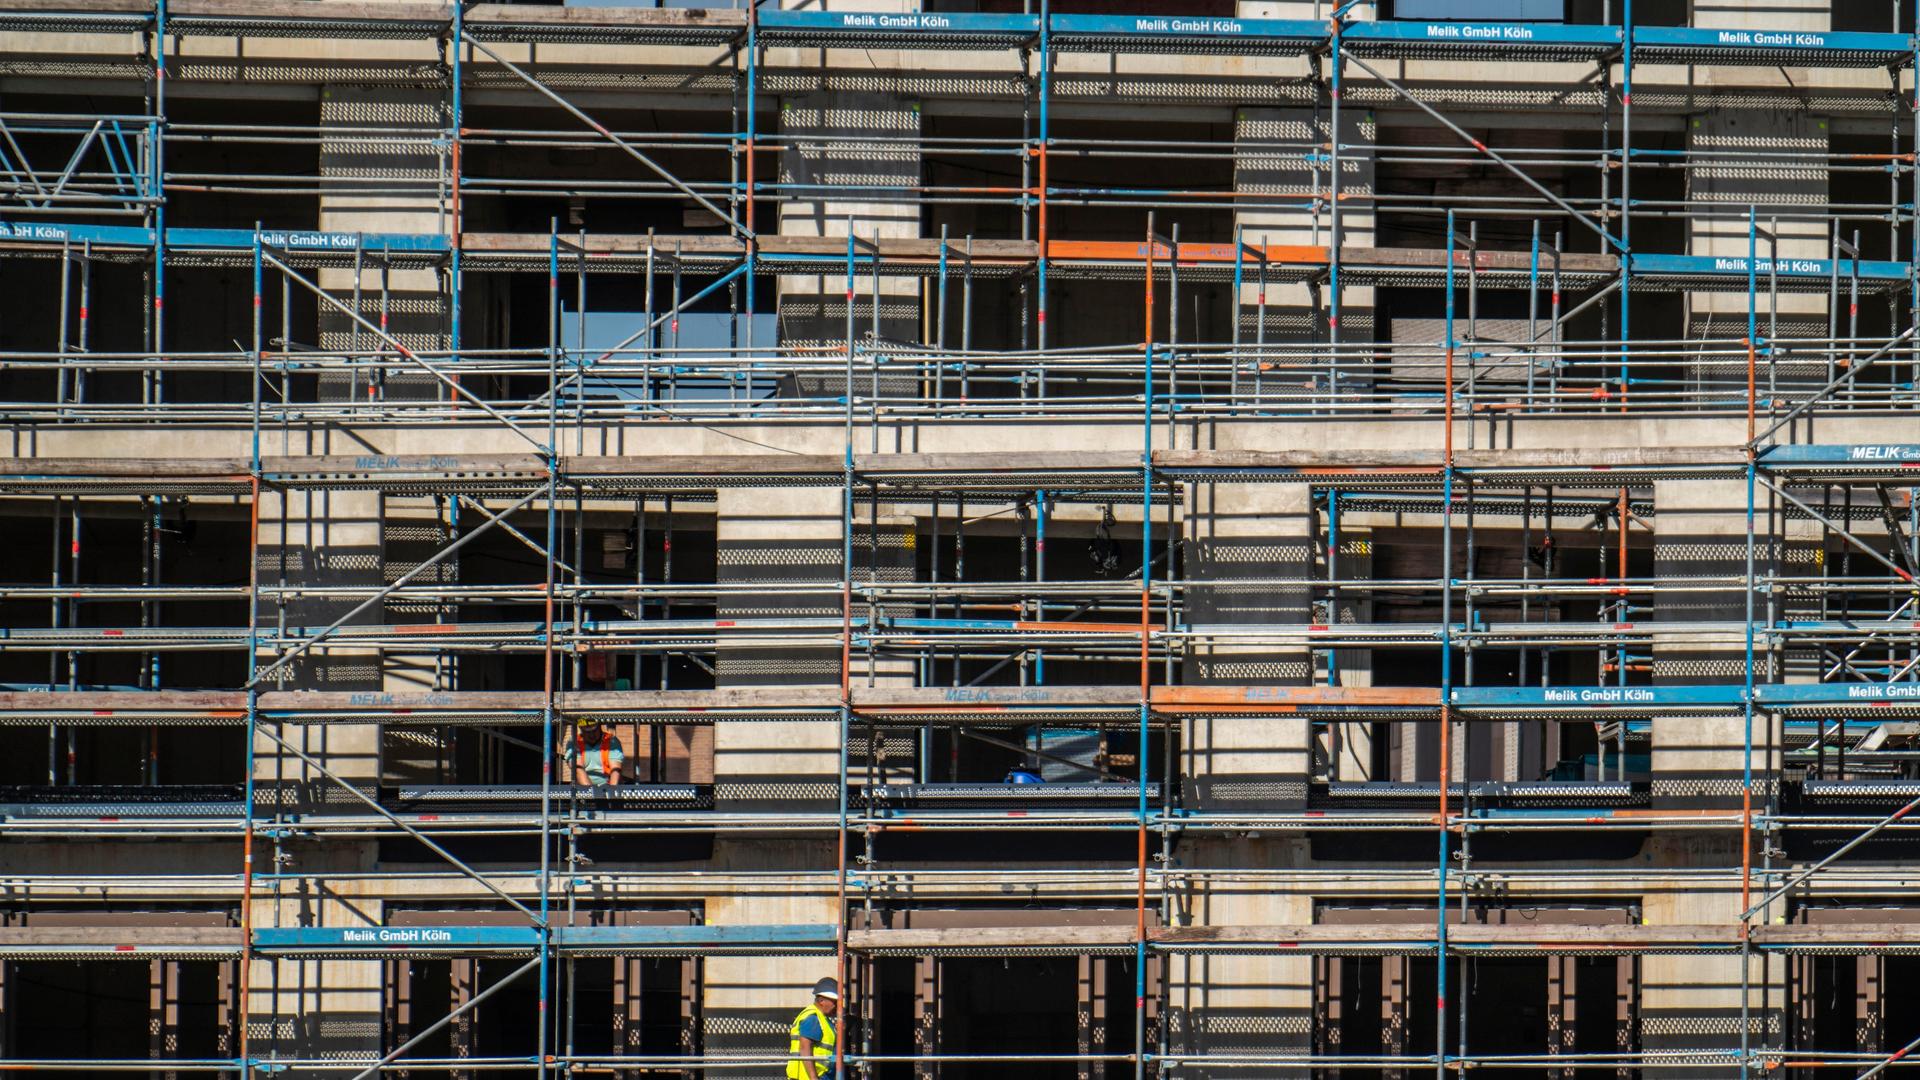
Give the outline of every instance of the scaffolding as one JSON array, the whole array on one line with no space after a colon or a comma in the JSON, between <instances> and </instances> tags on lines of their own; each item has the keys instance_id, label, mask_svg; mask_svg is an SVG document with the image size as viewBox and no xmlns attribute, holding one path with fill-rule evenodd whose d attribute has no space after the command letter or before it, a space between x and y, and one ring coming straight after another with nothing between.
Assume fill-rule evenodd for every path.
<instances>
[{"instance_id":1,"label":"scaffolding","mask_svg":"<svg viewBox=\"0 0 1920 1080\"><path fill-rule=\"evenodd\" d=\"M0 657L44 661L46 678L0 692L0 725L46 732L45 784L0 809L9 845L223 844L238 861L221 873L58 872L26 856L0 882L28 919L0 926L0 959L226 963L217 1055L0 1060L0 1070L470 1074L481 1071L772 1075L786 1068L784 1032L745 1027L761 1046L599 1053L575 1045L579 961L806 957L871 1006L883 961L1072 956L1130 981L1129 1034L1058 1053L943 1044L918 1012L912 1053L891 1052L857 1012L835 1065L871 1077L1020 1064L1102 1076L1452 1072L1879 1070L1909 1064L1905 1031L1870 1049L1804 1045L1804 997L1817 959L1920 954L1920 919L1814 920L1823 903L1866 912L1917 883L1905 849L1920 802L1920 442L1920 242L1913 188L1920 46L1897 5L1881 31L1638 26L1630 2L1593 25L1375 20L1358 0L1297 18L1105 14L659 9L274 0L4 0L0 106L0 261L58 302L3 315L8 516L47 522L49 580L0 585ZM1643 957L1732 958L1732 1019L1656 1040L1629 992L1606 1050L1574 1045L1570 976L1553 967L1556 1035L1538 1054L1479 1050L1473 965L1505 958L1611 958L1637 994ZM1885 136L1885 151L1806 149L1784 137L1652 146L1635 124L1635 75L1660 116L1687 112L1693 66L1876 73L1830 93ZM853 50L901 54L900 71L985 69L970 93L1017 107L1017 135L769 130L770 107ZM578 721L711 733L798 723L827 770L777 769L588 790L553 772ZM278 81L316 47L441 99L433 124L178 119L181 80ZM286 1018L328 1008L294 973L431 959L507 964L445 1015L407 1019L366 1052L299 1053ZM1059 116L1135 76L1184 103L1211 82L1167 69L1196 58L1242 74L1223 93L1312 114L1304 138L1060 136ZM837 506L790 574L674 574L675 533L722 498L799 492ZM1432 65L1573 65L1571 104L1598 114L1592 145L1500 145ZM1216 958L1310 962L1312 1035L1240 1052L1197 1037ZM367 776L330 732L453 733L539 760L539 784ZM832 859L796 868L596 866L594 845L692 838L825 844ZM232 926L36 925L33 906L118 889L227 906ZM1332 987L1355 957L1400 965L1399 1044L1344 1051ZM413 232L325 230L317 219L219 227L209 200L277 207L389 199L435 224ZM374 507L382 574L323 584L292 560L355 497ZM1416 917L1252 922L1194 915L1215 893L1393 900ZM417 1053L522 981L534 984L531 1054ZM1673 174L1887 182L1885 201L1667 197ZM614 919L708 890L822 900L826 921ZM225 729L245 751L227 782L156 795L166 732ZM601 65L653 95L670 76L725 130L618 129ZM1096 906L1112 920L900 926L896 912L1018 889L1042 912ZM1674 835L1727 861L1529 863L1515 845ZM770 162L830 154L943 160L1007 184L812 176ZM1363 163L1508 176L1519 193L1417 195L1351 187ZM1097 853L985 866L906 853L906 844L1054 836ZM245 538L224 582L170 582L169 541L198 522ZM142 783L81 783L76 740L93 728L142 730ZM1354 296L1377 289L1441 291L1437 337L1380 336ZM665 208L701 230L590 233L552 212L561 200ZM1517 777L1522 732L1593 726L1583 775ZM1732 917L1618 919L1651 884L1738 894ZM763 304L802 276L845 302L766 342ZM394 899L448 901L440 921L385 922L307 900L315 889ZM1713 294L1703 330L1636 335L1637 298ZM315 174L251 164L283 147L391 156L405 167ZM113 86L137 111L7 106L62 78ZM1030 786L960 776L963 739L1060 774ZM1258 843L1434 845L1433 859L1246 855ZM1107 162L1177 172L1226 165L1229 186L1086 182ZM1084 282L1129 314L1069 337L1059 290ZM1438 558L1385 575L1373 536L1425 529ZM90 530L134 521L139 566L94 569ZM1441 142L1350 137L1354 112L1394 109ZM168 319L169 285L248 280L245 294ZM494 584L458 572L483 541L537 561ZM620 521L623 581L588 572L587 535ZM320 690L335 663L403 675L411 689ZM1048 573L1048 534L1088 537L1093 575ZM609 345L587 323L600 290L642 298ZM1413 960L1432 963L1426 1051L1410 1045ZM1607 917L1490 920L1518 899L1565 907L1575 897ZM300 860L356 841L377 846L371 869L307 869ZM1221 529L1228 492L1253 489L1259 528ZM1660 519L1689 513L1722 519L1657 551ZM723 316L722 343L682 347L683 318ZM1806 297L1825 328L1781 329L1782 295ZM1391 214L1426 247L1359 246ZM1045 749L1049 730L1095 733L1099 755ZM539 152L560 163L603 152L577 177L514 164ZM766 668L826 675L779 686L721 676ZM1636 249L1643 237L1696 226L1682 252ZM920 235L896 236L864 219L906 210ZM910 340L886 308L902 295L919 309ZM1244 181L1249 158L1306 189ZM959 211L1005 235L949 236ZM518 306L490 282L545 280ZM172 675L193 662L220 674L194 690ZM390 509L419 557L391 556ZM1425 673L1373 685L1387 657ZM1284 552L1211 554L1253 536ZM545 332L502 333L500 308Z\"/></svg>"}]
</instances>

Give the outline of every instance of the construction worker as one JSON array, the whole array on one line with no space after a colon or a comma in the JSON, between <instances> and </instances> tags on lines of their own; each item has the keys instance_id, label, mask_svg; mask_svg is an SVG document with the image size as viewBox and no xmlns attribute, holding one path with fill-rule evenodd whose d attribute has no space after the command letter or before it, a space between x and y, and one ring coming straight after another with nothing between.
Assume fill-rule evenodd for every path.
<instances>
[{"instance_id":1,"label":"construction worker","mask_svg":"<svg viewBox=\"0 0 1920 1080\"><path fill-rule=\"evenodd\" d=\"M590 720L581 724L564 746L562 754L563 763L571 767L573 782L594 787L617 786L621 783L625 757L620 741L597 721Z\"/></svg>"},{"instance_id":2,"label":"construction worker","mask_svg":"<svg viewBox=\"0 0 1920 1080\"><path fill-rule=\"evenodd\" d=\"M840 996L836 979L829 977L820 980L813 988L814 1001L797 1015L790 1028L790 1048L786 1076L791 1080L837 1080L835 1061L836 1029L835 1022Z\"/></svg>"}]
</instances>

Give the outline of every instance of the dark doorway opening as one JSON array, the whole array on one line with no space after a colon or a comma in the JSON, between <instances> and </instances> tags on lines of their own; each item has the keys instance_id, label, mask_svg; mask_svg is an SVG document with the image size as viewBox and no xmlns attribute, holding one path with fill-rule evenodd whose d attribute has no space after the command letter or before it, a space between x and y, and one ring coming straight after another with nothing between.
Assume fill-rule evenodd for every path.
<instances>
[{"instance_id":1,"label":"dark doorway opening","mask_svg":"<svg viewBox=\"0 0 1920 1080\"><path fill-rule=\"evenodd\" d=\"M1076 961L1070 957L1011 957L943 960L942 1053L1071 1055L1077 1052ZM1073 1080L1076 1070L1072 1062L952 1062L941 1067L942 1080Z\"/></svg>"},{"instance_id":2,"label":"dark doorway opening","mask_svg":"<svg viewBox=\"0 0 1920 1080\"><path fill-rule=\"evenodd\" d=\"M24 961L8 964L4 981L11 1032L9 1057L19 1060L52 1059L207 1059L227 1056L229 1008L224 1000L220 962L158 961L149 962L107 961Z\"/></svg>"}]
</instances>

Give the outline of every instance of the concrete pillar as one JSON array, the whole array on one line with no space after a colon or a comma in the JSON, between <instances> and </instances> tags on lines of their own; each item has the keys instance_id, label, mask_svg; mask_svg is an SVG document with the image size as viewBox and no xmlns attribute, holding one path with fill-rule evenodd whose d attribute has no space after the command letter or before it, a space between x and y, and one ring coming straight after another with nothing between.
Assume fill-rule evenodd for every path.
<instances>
[{"instance_id":1,"label":"concrete pillar","mask_svg":"<svg viewBox=\"0 0 1920 1080\"><path fill-rule=\"evenodd\" d=\"M1321 108L1240 108L1236 113L1236 191L1244 196L1235 218L1244 242L1251 246L1332 246L1331 160L1307 161L1304 152L1330 156L1333 139L1331 112ZM1330 342L1331 297L1325 286L1267 281L1263 316L1257 266L1245 267L1240 299L1240 339L1244 347L1257 343ZM1372 247L1375 242L1375 218L1370 197L1374 183L1373 153L1365 148L1375 142L1375 126L1371 110L1343 107L1340 129L1340 190L1343 197L1340 216L1340 244L1345 249ZM1340 341L1373 341L1374 287L1345 285L1340 292ZM1305 381L1301 374L1284 370L1261 374L1250 368L1243 375L1243 392L1254 393L1260 388L1296 389ZM1248 204L1245 192L1260 197Z\"/></svg>"},{"instance_id":2,"label":"concrete pillar","mask_svg":"<svg viewBox=\"0 0 1920 1080\"><path fill-rule=\"evenodd\" d=\"M1827 118L1810 113L1799 89L1809 84L1814 72L1805 68L1741 68L1737 75L1738 86L1752 86L1755 79L1797 92L1773 98L1774 108L1713 108L1687 118L1689 147L1691 167L1687 170L1687 198L1719 215L1689 217L1690 251L1693 255L1745 259L1748 253L1747 209L1761 203L1758 215L1758 229L1775 231L1779 244L1772 249L1780 259L1824 259L1831 256L1829 227L1814 216L1824 214L1829 193L1829 172L1818 158L1829 150ZM1789 0L1697 0L1692 25L1709 28L1823 31L1831 27L1829 6L1796 4ZM1829 305L1824 293L1781 294L1775 309L1765 272L1760 274L1755 304L1759 333L1785 339L1827 337ZM1687 294L1687 333L1690 339L1740 339L1746 335L1748 297L1742 292L1698 292ZM1713 155L1760 148L1803 155L1801 159L1760 168L1717 164ZM1773 382L1822 385L1828 377L1824 358L1799 364L1776 363ZM1745 386L1744 357L1727 357L1719 367L1696 370L1695 385ZM1697 80L1711 85L1722 68L1698 68ZM1840 335L1847 331L1843 280L1838 323ZM1767 260L1770 246L1763 236L1755 240L1758 259ZM1763 371L1760 389L1765 393L1769 378Z\"/></svg>"},{"instance_id":3,"label":"concrete pillar","mask_svg":"<svg viewBox=\"0 0 1920 1080\"><path fill-rule=\"evenodd\" d=\"M1212 484L1199 491L1197 506L1189 511L1186 562L1188 580L1196 584L1187 597L1190 622L1198 624L1303 625L1311 620L1310 596L1305 588L1276 588L1268 584L1236 584L1236 579L1304 581L1313 570L1312 539L1307 486ZM1288 717L1217 717L1189 719L1187 741L1195 793L1201 803L1215 809L1269 810L1303 806L1310 771L1307 721ZM1188 656L1183 682L1190 685L1306 685L1311 681L1313 660L1308 650L1267 645L1199 644Z\"/></svg>"},{"instance_id":4,"label":"concrete pillar","mask_svg":"<svg viewBox=\"0 0 1920 1080\"><path fill-rule=\"evenodd\" d=\"M323 87L320 107L322 138L319 161L322 188L320 229L338 233L441 233L452 227L437 194L444 165L431 140L442 138L447 123L445 93L439 89L335 83ZM445 349L449 313L440 270L428 268L392 269L387 276L387 331L410 349ZM377 349L377 339L333 308L321 305L318 345L325 349ZM375 393L382 397L433 398L445 391L434 378L398 360ZM363 262L359 314L377 326L381 321L380 260L371 249ZM322 377L320 395L323 400L367 399L367 378L330 374ZM317 270L319 285L340 301L351 304L355 278L351 267ZM329 136L326 129L382 129L394 137L411 137L422 141L400 145L365 142L353 133ZM368 193L361 185L373 179L418 190L417 194Z\"/></svg>"},{"instance_id":5,"label":"concrete pillar","mask_svg":"<svg viewBox=\"0 0 1920 1080\"><path fill-rule=\"evenodd\" d=\"M780 184L876 189L875 196L901 195L922 183L921 156L917 143L873 140L917 139L921 128L919 104L894 94L849 90L815 89L782 99L779 130L787 143L780 156ZM786 236L846 238L849 227L861 242L920 236L919 208L902 202L832 198L814 189L790 190L798 198L780 205L780 234ZM847 286L843 270L830 275L783 275L779 282L780 337L783 344L809 346L843 344L846 338ZM920 339L920 282L915 278L881 277L879 334L885 340L915 342ZM856 339L864 339L873 332L874 285L870 266L858 274L853 290Z\"/></svg>"},{"instance_id":6,"label":"concrete pillar","mask_svg":"<svg viewBox=\"0 0 1920 1080\"><path fill-rule=\"evenodd\" d=\"M717 577L722 585L746 582L818 585L818 591L753 595L723 593L716 613L721 620L836 620L840 614L839 583L842 557L841 492L836 489L722 489L716 493ZM714 728L716 800L722 804L791 805L796 798L814 811L837 804L833 784L838 772L838 723L828 719L745 724L719 724ZM718 687L837 685L841 675L839 646L801 647L729 645L724 632L715 655ZM832 627L820 626L794 632L809 638L838 632Z\"/></svg>"},{"instance_id":7,"label":"concrete pillar","mask_svg":"<svg viewBox=\"0 0 1920 1080\"><path fill-rule=\"evenodd\" d=\"M713 1056L766 1057L787 1053L789 1028L796 1015L811 1002L811 988L819 978L835 975L836 962L832 956L769 957L761 956L710 956L701 961L704 971L701 1016L704 1052ZM832 892L782 894L769 890L757 895L714 896L705 902L708 925L818 924L834 922L836 904ZM760 861L741 863L760 871L778 865L818 867L820 857L833 861L826 845L780 839L759 847ZM743 1075L779 1076L777 1067L756 1067ZM811 852L814 862L802 861ZM746 841L727 841L729 846Z\"/></svg>"},{"instance_id":8,"label":"concrete pillar","mask_svg":"<svg viewBox=\"0 0 1920 1080\"><path fill-rule=\"evenodd\" d=\"M1744 481L1656 481L1654 535L1656 576L1672 580L1740 572L1745 564L1746 495ZM1725 590L1662 594L1655 607L1659 623L1720 623L1716 629L1657 631L1653 639L1653 679L1656 685L1739 684L1745 679L1745 649L1738 630L1746 615L1747 591L1737 584ZM1740 807L1746 741L1744 720L1739 717L1686 717L1658 718L1653 729L1653 794L1656 801L1679 800L1690 806ZM1753 770L1759 775L1768 770L1763 722L1756 721ZM1756 536L1756 573L1765 571L1775 540L1764 534ZM1761 667L1755 678L1767 682L1771 674ZM1756 664L1765 664L1764 651L1756 653ZM1764 606L1756 608L1756 618L1765 618ZM1766 794L1756 787L1756 802Z\"/></svg>"},{"instance_id":9,"label":"concrete pillar","mask_svg":"<svg viewBox=\"0 0 1920 1080\"><path fill-rule=\"evenodd\" d=\"M1167 955L1169 1045L1177 1053L1223 1055L1308 1054L1313 1040L1313 957L1305 956L1205 954ZM1211 884L1194 901L1193 922L1198 925L1308 925L1314 922L1313 899L1307 894L1281 892L1255 883L1233 882L1229 876ZM1196 865L1241 868L1278 868L1301 863L1305 842L1270 836L1208 838L1189 856ZM1306 1078L1309 1070L1266 1067L1182 1070L1198 1077Z\"/></svg>"},{"instance_id":10,"label":"concrete pillar","mask_svg":"<svg viewBox=\"0 0 1920 1080\"><path fill-rule=\"evenodd\" d=\"M1647 957L1642 960L1642 1040L1646 1050L1739 1046L1740 957ZM1745 565L1745 481L1656 481L1654 533L1656 576L1672 581L1736 571ZM1652 742L1652 790L1655 806L1741 808L1746 731L1743 717L1674 715L1655 717ZM1744 681L1744 645L1729 635L1680 631L1656 633L1653 643L1653 678L1656 685L1730 684ZM1737 880L1725 888L1648 895L1642 909L1649 925L1737 922L1740 905ZM1663 866L1736 871L1741 862L1740 834L1724 831L1660 834L1651 842L1654 861ZM1722 591L1660 595L1655 612L1659 622L1719 623L1737 630L1745 616L1746 590L1737 585ZM1756 719L1754 733L1755 808L1763 807L1776 760L1768 760L1764 721ZM1757 991L1751 1017L1753 1038L1762 1038L1768 1029ZM1768 539L1762 535L1756 558L1764 568Z\"/></svg>"},{"instance_id":11,"label":"concrete pillar","mask_svg":"<svg viewBox=\"0 0 1920 1080\"><path fill-rule=\"evenodd\" d=\"M717 571L719 583L811 584L805 593L723 594L718 609L719 619L826 621L788 634L816 638L839 635L843 548L843 491L835 488L790 488L782 489L722 489L717 492ZM792 808L792 798L830 809L836 802L832 785L838 773L838 721L804 721L716 725L714 733L716 800L739 806L738 800ZM724 629L716 657L717 686L839 686L841 651L837 643L812 647L729 644ZM870 581L910 580L914 567L912 520L882 515L877 528L869 508L858 509L853 530L853 580L857 589ZM910 662L884 659L870 666L857 655L848 678L859 685L893 683L912 677ZM854 618L863 620L870 612L860 600Z\"/></svg>"},{"instance_id":12,"label":"concrete pillar","mask_svg":"<svg viewBox=\"0 0 1920 1080\"><path fill-rule=\"evenodd\" d=\"M379 1055L383 1029L383 966L380 958L319 960L257 959L250 966L251 997L250 1050L257 1058L292 1057L317 1060ZM334 927L378 926L384 918L381 902L304 884L294 887L283 899L263 898L254 901L254 925L265 927L323 926ZM421 1009L416 1002L415 1030L445 1015L445 1010ZM299 1080L313 1080L330 1075L324 1071L292 1070L284 1075ZM372 869L371 859L358 866L327 858L329 870ZM301 867L319 873L313 859L302 856Z\"/></svg>"},{"instance_id":13,"label":"concrete pillar","mask_svg":"<svg viewBox=\"0 0 1920 1080\"><path fill-rule=\"evenodd\" d=\"M377 962L257 961L252 967L254 1053L315 1058L377 1052L380 1036L380 971ZM262 585L353 585L377 587L383 583L382 504L378 494L357 492L284 492L268 489L260 492L260 581ZM256 735L254 777L260 815L365 812L365 806L334 781L320 775L268 736L269 730L369 796L375 794L379 777L380 736L377 724L280 725ZM383 686L380 657L368 649L331 649L320 646L287 665L285 681L268 680L263 689L370 690ZM255 926L353 926L379 919L378 910L295 886L279 905L270 897L254 901ZM257 611L264 637L280 626L323 628L346 614L358 601L302 599L279 606L264 598ZM375 864L376 843L334 840L321 849L296 850L294 865L306 871L371 869ZM351 621L353 625L377 624L381 617L377 607ZM256 853L256 871L275 869L269 852ZM262 652L261 667L273 662L271 653Z\"/></svg>"},{"instance_id":14,"label":"concrete pillar","mask_svg":"<svg viewBox=\"0 0 1920 1080\"><path fill-rule=\"evenodd\" d=\"M1240 108L1235 115L1236 192L1271 197L1241 202L1235 220L1247 245L1332 246L1332 152L1334 140L1332 111L1323 101L1301 108ZM1325 286L1268 282L1264 318L1260 316L1260 287L1250 268L1239 298L1240 341L1249 346L1262 336L1269 343L1329 342L1330 299ZM1371 110L1343 103L1340 120L1339 190L1354 198L1341 202L1339 243L1348 249L1375 245L1375 217L1373 208L1375 123ZM1343 341L1373 341L1374 287L1347 285L1341 289L1339 338ZM1235 13L1245 18L1325 19L1326 6L1305 0L1239 0ZM1292 372L1245 372L1242 380L1263 388L1273 382L1295 389L1305 380ZM1372 9L1363 5L1350 14L1356 21L1373 19ZM1318 77L1331 80L1330 61L1315 61ZM1309 152L1322 156L1312 162L1304 156ZM1317 382L1324 389L1324 371Z\"/></svg>"},{"instance_id":15,"label":"concrete pillar","mask_svg":"<svg viewBox=\"0 0 1920 1080\"><path fill-rule=\"evenodd\" d=\"M265 489L260 494L259 580L262 586L356 586L375 589L385 583L382 499L377 493L280 491ZM261 684L263 689L376 690L385 686L380 655L372 649L331 646L331 641L309 649ZM319 775L262 735L256 742L256 777L264 810L276 796L285 810L364 809L335 783ZM277 734L370 794L379 779L379 739L376 725L286 725ZM346 615L360 600L323 598L296 599L280 605L265 597L259 603L258 616L263 638L271 638L282 625L316 632ZM377 605L350 620L349 625L377 625L383 617ZM262 650L261 669L275 662L273 653Z\"/></svg>"},{"instance_id":16,"label":"concrete pillar","mask_svg":"<svg viewBox=\"0 0 1920 1080\"><path fill-rule=\"evenodd\" d=\"M1641 957L1640 1028L1641 1049L1651 1052L1684 1048L1736 1050L1740 1046L1741 957L1737 955L1689 956L1651 954ZM1702 889L1649 892L1642 902L1643 919L1649 925L1736 924L1740 915L1738 888L1725 891ZM1738 837L1729 833L1689 835L1664 832L1649 842L1652 864L1659 869L1721 867L1738 861ZM1783 998L1783 990L1768 990L1763 957L1752 958L1748 1022L1754 1047L1776 1038L1772 1021ZM1647 1077L1682 1077L1694 1071L1683 1067L1662 1069L1654 1067L1641 1071Z\"/></svg>"}]
</instances>

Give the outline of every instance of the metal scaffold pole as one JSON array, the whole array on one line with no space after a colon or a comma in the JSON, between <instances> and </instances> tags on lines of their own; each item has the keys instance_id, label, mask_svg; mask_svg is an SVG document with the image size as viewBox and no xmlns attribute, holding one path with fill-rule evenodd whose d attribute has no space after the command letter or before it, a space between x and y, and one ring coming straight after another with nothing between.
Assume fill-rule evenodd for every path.
<instances>
[{"instance_id":1,"label":"metal scaffold pole","mask_svg":"<svg viewBox=\"0 0 1920 1080\"><path fill-rule=\"evenodd\" d=\"M1158 241L1153 212L1147 214L1145 248L1141 475L1141 579L1139 633L1138 777L1135 813L1137 836L1136 918L1134 949L1134 992L1133 1059L1135 1080L1143 1080L1146 1074L1147 942L1147 899L1148 803L1146 758L1151 694L1150 642L1152 634L1150 616L1153 573L1152 517L1153 467L1153 413L1155 401L1155 258ZM1169 245L1168 260L1170 268L1178 259L1178 245Z\"/></svg>"},{"instance_id":2,"label":"metal scaffold pole","mask_svg":"<svg viewBox=\"0 0 1920 1080\"><path fill-rule=\"evenodd\" d=\"M1034 1068L1102 1077L1506 1071L1886 1074L1915 1061L1900 955L1920 950L1905 847L1920 828L1920 614L1919 243L1911 198L1920 52L1908 16L1811 31L1762 12L1753 26L1644 25L1630 0L1589 22L1421 20L1347 0L1293 14L1057 11L1058 4L646 7L0 0L0 37L22 40L0 91L0 529L17 557L0 582L0 834L0 1071L381 1077L719 1075L787 1070L793 994L830 969L844 994L830 1065L844 1079ZM606 739L597 771L564 750L592 727ZM75 1005L124 983L112 1020Z\"/></svg>"},{"instance_id":3,"label":"metal scaffold pole","mask_svg":"<svg viewBox=\"0 0 1920 1080\"><path fill-rule=\"evenodd\" d=\"M1448 1065L1446 1049L1447 1017L1448 922L1447 917L1448 881L1451 861L1449 811L1452 763L1453 626L1452 621L1453 574L1454 407L1455 301L1454 274L1456 233L1453 212L1449 210L1446 220L1447 235L1444 340L1443 436L1441 509L1440 608L1440 683L1438 769L1438 838L1436 912L1435 1046L1434 1061L1436 1080L1444 1080Z\"/></svg>"}]
</instances>

